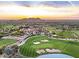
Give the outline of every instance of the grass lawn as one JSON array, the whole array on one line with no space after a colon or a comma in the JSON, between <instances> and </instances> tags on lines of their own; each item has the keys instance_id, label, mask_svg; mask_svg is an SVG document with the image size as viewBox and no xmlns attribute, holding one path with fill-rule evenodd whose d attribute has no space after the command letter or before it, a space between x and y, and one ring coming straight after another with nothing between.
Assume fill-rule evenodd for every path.
<instances>
[{"instance_id":1,"label":"grass lawn","mask_svg":"<svg viewBox=\"0 0 79 59\"><path fill-rule=\"evenodd\" d=\"M66 31L63 31L59 33L58 34L58 35L63 37L64 38L76 38L74 35L76 34L74 32L65 30Z\"/></svg>"},{"instance_id":2,"label":"grass lawn","mask_svg":"<svg viewBox=\"0 0 79 59\"><path fill-rule=\"evenodd\" d=\"M16 42L15 40L11 39L0 39L0 48L1 48L10 44L12 44Z\"/></svg>"},{"instance_id":3,"label":"grass lawn","mask_svg":"<svg viewBox=\"0 0 79 59\"><path fill-rule=\"evenodd\" d=\"M73 30L73 32L77 33L79 36L79 30Z\"/></svg>"},{"instance_id":4,"label":"grass lawn","mask_svg":"<svg viewBox=\"0 0 79 59\"><path fill-rule=\"evenodd\" d=\"M20 53L25 56L30 57L36 57L40 55L35 52L40 49L51 48L55 48L61 50L61 53L70 55L74 57L79 57L79 42L65 41L60 40L50 39L46 36L37 35L35 36L30 37L28 41L24 44L21 46L20 47ZM43 44L43 42L37 45L33 44L33 42L35 42L39 41L40 43L41 40L45 40L44 39L49 41L45 43L45 41ZM45 52L45 54L46 54L46 53Z\"/></svg>"},{"instance_id":5,"label":"grass lawn","mask_svg":"<svg viewBox=\"0 0 79 59\"><path fill-rule=\"evenodd\" d=\"M61 29L57 29L54 27L49 26L44 28L50 32L55 32L57 34L61 32L62 30Z\"/></svg>"}]
</instances>

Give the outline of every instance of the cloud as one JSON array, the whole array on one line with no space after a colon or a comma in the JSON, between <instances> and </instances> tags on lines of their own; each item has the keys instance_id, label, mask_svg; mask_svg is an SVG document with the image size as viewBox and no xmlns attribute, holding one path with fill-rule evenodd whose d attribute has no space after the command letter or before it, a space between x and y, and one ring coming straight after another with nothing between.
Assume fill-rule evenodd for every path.
<instances>
[{"instance_id":1,"label":"cloud","mask_svg":"<svg viewBox=\"0 0 79 59\"><path fill-rule=\"evenodd\" d=\"M76 4L72 2L70 3L71 2L65 1L63 2L62 0L61 2L59 1L55 2L57 1L42 1L44 2L38 1L26 1L28 2L22 1L10 1L12 2L8 1L10 2L0 2L0 19L4 19L5 18L6 19L11 18L9 19L13 18L14 19L26 17L28 18L29 17L37 17L41 18L54 19L60 19L58 18L63 19L67 18L71 19L69 18L73 19L72 18L74 19L79 18L78 14L79 16L79 6L74 6L74 8L71 4L71 3L74 4L74 5Z\"/></svg>"}]
</instances>

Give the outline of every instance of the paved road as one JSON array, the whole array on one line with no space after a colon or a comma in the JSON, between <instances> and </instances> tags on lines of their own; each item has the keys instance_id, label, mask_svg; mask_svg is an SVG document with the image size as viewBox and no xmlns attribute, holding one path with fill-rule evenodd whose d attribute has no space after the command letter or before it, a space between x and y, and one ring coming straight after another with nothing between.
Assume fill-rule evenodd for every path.
<instances>
[{"instance_id":1,"label":"paved road","mask_svg":"<svg viewBox=\"0 0 79 59\"><path fill-rule=\"evenodd\" d=\"M24 38L26 39L19 44L17 45L19 46L23 45L29 38Z\"/></svg>"}]
</instances>

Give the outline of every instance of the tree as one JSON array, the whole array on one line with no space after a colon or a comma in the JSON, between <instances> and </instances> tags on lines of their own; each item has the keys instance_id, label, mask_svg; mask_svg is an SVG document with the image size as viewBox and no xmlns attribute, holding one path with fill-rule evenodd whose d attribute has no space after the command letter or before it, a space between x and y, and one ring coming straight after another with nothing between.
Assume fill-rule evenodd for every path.
<instances>
[{"instance_id":1,"label":"tree","mask_svg":"<svg viewBox=\"0 0 79 59\"><path fill-rule=\"evenodd\" d=\"M0 49L0 55L3 54L3 49Z\"/></svg>"}]
</instances>

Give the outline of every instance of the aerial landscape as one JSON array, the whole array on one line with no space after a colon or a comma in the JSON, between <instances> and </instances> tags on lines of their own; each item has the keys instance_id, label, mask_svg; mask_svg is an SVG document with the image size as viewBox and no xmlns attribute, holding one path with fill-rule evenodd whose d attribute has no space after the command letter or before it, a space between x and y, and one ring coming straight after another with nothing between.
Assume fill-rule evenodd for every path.
<instances>
[{"instance_id":1,"label":"aerial landscape","mask_svg":"<svg viewBox=\"0 0 79 59\"><path fill-rule=\"evenodd\" d=\"M0 58L79 58L79 1L0 1Z\"/></svg>"}]
</instances>

